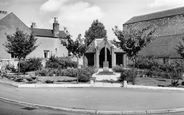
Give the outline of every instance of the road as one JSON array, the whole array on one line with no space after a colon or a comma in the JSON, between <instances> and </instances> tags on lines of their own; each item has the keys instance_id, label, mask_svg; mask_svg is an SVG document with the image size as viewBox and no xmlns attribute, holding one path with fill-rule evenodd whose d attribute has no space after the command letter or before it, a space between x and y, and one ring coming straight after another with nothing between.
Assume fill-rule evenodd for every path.
<instances>
[{"instance_id":1,"label":"road","mask_svg":"<svg viewBox=\"0 0 184 115\"><path fill-rule=\"evenodd\" d=\"M15 104L11 103L4 102L0 100L0 115L97 115L95 114L90 114L78 113L68 112L53 110L49 109L45 109L36 107L31 107L20 105ZM173 113L157 114L148 114L151 115L184 115L184 112L179 112L181 113ZM141 115L140 113L139 115Z\"/></svg>"},{"instance_id":2,"label":"road","mask_svg":"<svg viewBox=\"0 0 184 115\"><path fill-rule=\"evenodd\" d=\"M153 90L138 89L118 88L17 88L3 84L0 84L0 97L2 97L19 101L44 105L60 107L72 108L81 109L100 110L111 111L121 111L142 110L157 110L162 109L183 108L184 106L184 92L176 91ZM35 111L37 110L36 108Z\"/></svg>"},{"instance_id":3,"label":"road","mask_svg":"<svg viewBox=\"0 0 184 115\"><path fill-rule=\"evenodd\" d=\"M0 100L0 115L90 115L90 114L74 113L70 112L58 111L57 110L45 109L41 108L31 107L20 105L15 104L11 103L4 102Z\"/></svg>"}]
</instances>

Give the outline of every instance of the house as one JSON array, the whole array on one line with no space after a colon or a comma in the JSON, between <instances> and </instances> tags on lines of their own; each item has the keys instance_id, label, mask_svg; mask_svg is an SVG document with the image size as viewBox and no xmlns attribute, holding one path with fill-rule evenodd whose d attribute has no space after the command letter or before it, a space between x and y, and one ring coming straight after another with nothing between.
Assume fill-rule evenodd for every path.
<instances>
[{"instance_id":1,"label":"house","mask_svg":"<svg viewBox=\"0 0 184 115\"><path fill-rule=\"evenodd\" d=\"M4 46L3 45L6 41L7 40L6 35L12 35L16 30L18 28L24 32L29 34L33 31L37 40L36 44L39 45L34 51L27 56L27 58L34 57L44 58L48 58L52 55L58 56L59 57L68 56L68 51L65 46L62 45L60 41L60 40L64 35L65 37L65 32L59 30L59 24L56 18L54 18L53 28L52 29L48 29L36 28L36 24L34 23L32 23L31 27L29 27L22 22L14 13L9 13L11 14L7 14L1 19L0 20L0 59L2 63L2 65L6 65L8 63L14 63L16 67L16 59L13 54L11 54L7 53Z\"/></svg>"},{"instance_id":2,"label":"house","mask_svg":"<svg viewBox=\"0 0 184 115\"><path fill-rule=\"evenodd\" d=\"M91 66L95 66L97 68L105 68L103 67L112 68L114 66L119 65L123 65L121 66L126 67L127 57L124 51L121 49L115 46L112 41L107 39L108 38L97 38L92 41L92 42L88 47L87 52L86 50L84 61L84 65Z\"/></svg>"},{"instance_id":3,"label":"house","mask_svg":"<svg viewBox=\"0 0 184 115\"><path fill-rule=\"evenodd\" d=\"M129 20L123 24L123 31L127 32L131 29L141 29L145 28L149 26L154 29L155 29L155 32L153 34L154 40L144 48L142 50L139 54L143 55L144 56L151 56L151 55L155 57L163 62L165 62L165 60L176 59L181 59L182 57L178 54L177 53L176 49L179 42L183 42L181 40L184 34L184 7L179 7L181 8L176 8L168 10L152 13L144 15L136 16L133 17Z\"/></svg>"}]
</instances>

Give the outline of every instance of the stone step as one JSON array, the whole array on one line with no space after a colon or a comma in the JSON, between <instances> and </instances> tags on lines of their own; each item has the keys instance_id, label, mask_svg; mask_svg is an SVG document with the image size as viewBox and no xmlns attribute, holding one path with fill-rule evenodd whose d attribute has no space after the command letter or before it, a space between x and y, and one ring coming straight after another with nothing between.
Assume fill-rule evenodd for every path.
<instances>
[{"instance_id":1,"label":"stone step","mask_svg":"<svg viewBox=\"0 0 184 115\"><path fill-rule=\"evenodd\" d=\"M113 72L112 69L109 69L109 75L107 74L108 75L104 74L98 74L101 72L103 73L103 69L99 69L98 72L93 74L93 75L91 76L96 78L96 81L111 80L116 81L119 79L120 75L120 73Z\"/></svg>"}]
</instances>

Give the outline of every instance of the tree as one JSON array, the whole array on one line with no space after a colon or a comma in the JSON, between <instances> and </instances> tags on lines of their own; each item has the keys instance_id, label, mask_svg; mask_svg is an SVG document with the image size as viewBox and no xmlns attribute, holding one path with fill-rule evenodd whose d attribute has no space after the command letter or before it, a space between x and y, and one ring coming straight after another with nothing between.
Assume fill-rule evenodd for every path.
<instances>
[{"instance_id":1,"label":"tree","mask_svg":"<svg viewBox=\"0 0 184 115\"><path fill-rule=\"evenodd\" d=\"M152 38L152 34L154 33L155 29L154 29L150 26L148 26L145 28L137 30L138 29L131 29L127 32L119 30L117 26L115 26L114 30L113 28L114 33L118 39L120 41L114 40L115 45L119 47L126 52L127 56L133 61L133 79L132 83L135 84L135 67L136 57L138 53L142 48L146 46L147 43L151 42Z\"/></svg>"},{"instance_id":2,"label":"tree","mask_svg":"<svg viewBox=\"0 0 184 115\"><path fill-rule=\"evenodd\" d=\"M86 51L86 47L87 47L85 43L84 44L84 39L81 38L81 34L80 33L75 41L73 40L71 35L69 33L65 27L65 30L66 36L64 36L61 40L61 44L62 44L68 49L69 53L70 54L75 55L73 56L77 57L77 66L78 64L77 68L79 68L79 58L84 55L85 51ZM77 78L77 83L78 81L78 76Z\"/></svg>"},{"instance_id":3,"label":"tree","mask_svg":"<svg viewBox=\"0 0 184 115\"><path fill-rule=\"evenodd\" d=\"M91 27L87 30L86 31L84 37L86 38L85 41L85 42L87 45L88 46L94 39L99 38L103 38L107 36L106 33L107 33L103 24L104 23L99 22L98 20L94 20L92 24L91 23Z\"/></svg>"},{"instance_id":4,"label":"tree","mask_svg":"<svg viewBox=\"0 0 184 115\"><path fill-rule=\"evenodd\" d=\"M177 53L181 55L181 57L183 57L184 59L184 38L183 36L182 41L180 41L178 45L177 44L176 49Z\"/></svg>"},{"instance_id":5,"label":"tree","mask_svg":"<svg viewBox=\"0 0 184 115\"><path fill-rule=\"evenodd\" d=\"M17 28L16 32L12 35L7 35L6 34L7 40L4 45L7 52L11 54L12 55L13 55L18 58L19 64L19 71L18 71L20 74L20 61L21 59L25 59L28 54L29 54L39 46L37 45L35 45L37 40L34 35L33 32L29 35L30 34L25 33Z\"/></svg>"}]
</instances>

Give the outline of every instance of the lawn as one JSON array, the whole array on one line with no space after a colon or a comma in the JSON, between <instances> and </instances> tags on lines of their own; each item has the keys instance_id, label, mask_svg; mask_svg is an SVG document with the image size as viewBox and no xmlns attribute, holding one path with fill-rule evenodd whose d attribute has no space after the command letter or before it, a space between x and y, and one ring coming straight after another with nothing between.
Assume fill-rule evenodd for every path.
<instances>
[{"instance_id":1,"label":"lawn","mask_svg":"<svg viewBox=\"0 0 184 115\"><path fill-rule=\"evenodd\" d=\"M157 78L143 77L136 77L136 85L151 86L159 86L157 85L163 86L167 86L171 84L171 79ZM182 80L181 81L180 79L179 84L181 84Z\"/></svg>"}]
</instances>

